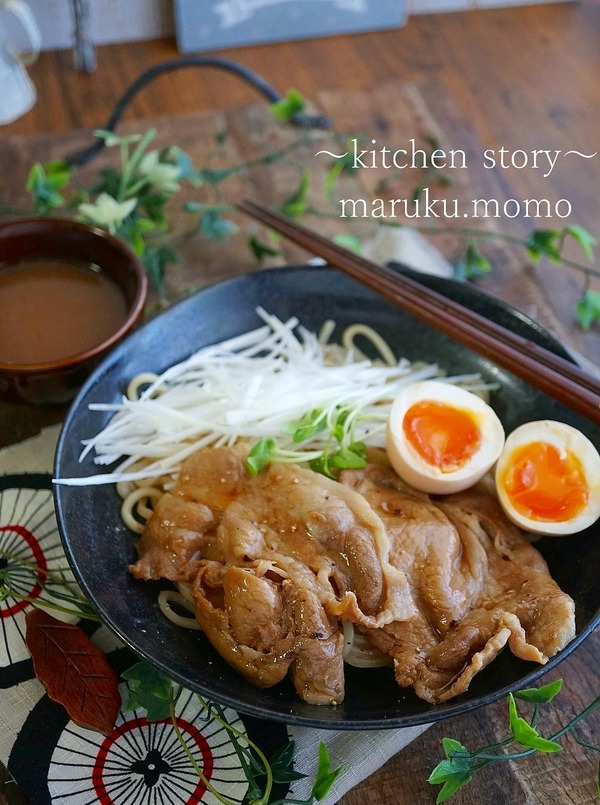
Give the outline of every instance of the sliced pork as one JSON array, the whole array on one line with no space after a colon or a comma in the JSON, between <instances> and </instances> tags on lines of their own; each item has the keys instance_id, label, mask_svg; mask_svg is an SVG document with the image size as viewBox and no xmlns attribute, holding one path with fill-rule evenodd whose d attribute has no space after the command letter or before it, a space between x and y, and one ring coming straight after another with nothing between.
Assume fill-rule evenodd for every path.
<instances>
[{"instance_id":1,"label":"sliced pork","mask_svg":"<svg viewBox=\"0 0 600 805\"><path fill-rule=\"evenodd\" d=\"M574 636L574 604L552 580L542 556L504 517L491 495L472 491L435 500L406 486L381 458L361 470L343 471L338 482L295 465L274 464L252 478L246 469L246 445L199 451L184 463L176 486L160 500L138 544L139 559L130 570L141 579L163 579L190 584L197 620L218 652L252 683L264 687L276 684L288 674L302 699L313 704L334 704L344 697L341 623L348 619L378 649L393 658L396 680L430 702L441 702L466 691L472 678L506 646L521 658L543 663Z\"/></svg>"},{"instance_id":2,"label":"sliced pork","mask_svg":"<svg viewBox=\"0 0 600 805\"><path fill-rule=\"evenodd\" d=\"M445 701L466 691L474 675L491 662L505 645L519 658L543 663L569 642L575 635L574 603L552 579L543 558L518 529L508 522L494 498L486 492L473 490L432 500L407 487L389 467L370 465L364 470L343 472L341 480L362 494L382 520L390 540L390 562L407 576L418 614L413 618L397 620L367 634L376 647L393 657L396 679L400 685L413 687L420 697L432 703Z\"/></svg>"}]
</instances>

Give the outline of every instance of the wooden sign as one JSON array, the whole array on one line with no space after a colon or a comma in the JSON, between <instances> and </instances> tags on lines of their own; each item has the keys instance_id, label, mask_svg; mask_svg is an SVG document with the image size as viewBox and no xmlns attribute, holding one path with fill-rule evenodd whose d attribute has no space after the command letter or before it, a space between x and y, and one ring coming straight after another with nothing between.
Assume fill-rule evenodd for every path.
<instances>
[{"instance_id":1,"label":"wooden sign","mask_svg":"<svg viewBox=\"0 0 600 805\"><path fill-rule=\"evenodd\" d=\"M406 18L405 0L217 0L175 0L176 31L179 50L185 52L315 37L403 26Z\"/></svg>"}]
</instances>

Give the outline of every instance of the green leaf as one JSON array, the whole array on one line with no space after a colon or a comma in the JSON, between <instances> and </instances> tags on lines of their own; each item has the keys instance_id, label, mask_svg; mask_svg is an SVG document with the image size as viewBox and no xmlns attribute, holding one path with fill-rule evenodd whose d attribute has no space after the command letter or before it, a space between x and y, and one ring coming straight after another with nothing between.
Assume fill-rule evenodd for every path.
<instances>
[{"instance_id":1,"label":"green leaf","mask_svg":"<svg viewBox=\"0 0 600 805\"><path fill-rule=\"evenodd\" d=\"M583 294L576 307L576 311L579 324L584 330L588 330L595 321L600 320L600 292L587 289Z\"/></svg>"},{"instance_id":2,"label":"green leaf","mask_svg":"<svg viewBox=\"0 0 600 805\"><path fill-rule=\"evenodd\" d=\"M525 247L529 255L533 260L537 260L541 257L544 256L554 262L560 262L561 258L561 252L562 232L558 230L535 230L525 242Z\"/></svg>"},{"instance_id":3,"label":"green leaf","mask_svg":"<svg viewBox=\"0 0 600 805\"><path fill-rule=\"evenodd\" d=\"M312 470L318 473L335 480L335 475L331 471L329 467L328 456L324 455L310 461L309 465Z\"/></svg>"},{"instance_id":4,"label":"green leaf","mask_svg":"<svg viewBox=\"0 0 600 805\"><path fill-rule=\"evenodd\" d=\"M170 717L170 702L173 683L158 670L146 662L138 662L123 672L121 676L127 683L127 698L123 706L125 710L145 709L149 721L158 721Z\"/></svg>"},{"instance_id":5,"label":"green leaf","mask_svg":"<svg viewBox=\"0 0 600 805\"><path fill-rule=\"evenodd\" d=\"M550 702L560 691L562 687L562 680L558 679L551 683L537 688L531 688L515 691L514 697L535 704Z\"/></svg>"},{"instance_id":6,"label":"green leaf","mask_svg":"<svg viewBox=\"0 0 600 805\"><path fill-rule=\"evenodd\" d=\"M491 270L491 264L478 249L472 240L468 245L463 258L454 264L454 278L458 281L465 281L488 274Z\"/></svg>"},{"instance_id":7,"label":"green leaf","mask_svg":"<svg viewBox=\"0 0 600 805\"><path fill-rule=\"evenodd\" d=\"M59 190L65 187L71 179L72 168L65 162L61 160L57 160L45 164L45 168L47 180L54 190Z\"/></svg>"},{"instance_id":8,"label":"green leaf","mask_svg":"<svg viewBox=\"0 0 600 805\"><path fill-rule=\"evenodd\" d=\"M292 782L306 777L306 775L296 771L293 768L293 764L295 752L295 741L289 741L281 747L279 751L274 754L270 761L270 764L274 782L281 783Z\"/></svg>"},{"instance_id":9,"label":"green leaf","mask_svg":"<svg viewBox=\"0 0 600 805\"><path fill-rule=\"evenodd\" d=\"M442 744L444 751L445 757L451 759L454 752L455 753L460 753L469 754L468 750L459 742L457 740L450 738L442 738Z\"/></svg>"},{"instance_id":10,"label":"green leaf","mask_svg":"<svg viewBox=\"0 0 600 805\"><path fill-rule=\"evenodd\" d=\"M300 92L294 89L289 89L285 97L271 104L271 111L274 118L280 121L288 121L304 109L305 103L304 99Z\"/></svg>"},{"instance_id":11,"label":"green leaf","mask_svg":"<svg viewBox=\"0 0 600 805\"><path fill-rule=\"evenodd\" d=\"M312 788L311 795L318 801L322 801L328 794L334 782L342 771L341 767L335 770L331 769L329 752L324 742L320 740L319 745L318 766L316 778Z\"/></svg>"},{"instance_id":12,"label":"green leaf","mask_svg":"<svg viewBox=\"0 0 600 805\"><path fill-rule=\"evenodd\" d=\"M26 183L26 188L32 195L36 211L41 214L47 214L60 207L65 203L65 198L58 192L69 182L71 175L71 169L62 161L56 161L45 164L35 163L30 170Z\"/></svg>"},{"instance_id":13,"label":"green leaf","mask_svg":"<svg viewBox=\"0 0 600 805\"><path fill-rule=\"evenodd\" d=\"M207 183L212 185L220 183L239 170L235 167L225 168L217 170L206 168L199 170L197 180L199 184Z\"/></svg>"},{"instance_id":14,"label":"green leaf","mask_svg":"<svg viewBox=\"0 0 600 805\"><path fill-rule=\"evenodd\" d=\"M257 260L260 261L267 256L274 256L280 254L280 250L276 247L272 247L259 240L256 236L251 235L247 239L247 243L250 249Z\"/></svg>"},{"instance_id":15,"label":"green leaf","mask_svg":"<svg viewBox=\"0 0 600 805\"><path fill-rule=\"evenodd\" d=\"M340 234L333 237L335 243L359 255L362 253L362 243L358 237L350 234Z\"/></svg>"},{"instance_id":16,"label":"green leaf","mask_svg":"<svg viewBox=\"0 0 600 805\"><path fill-rule=\"evenodd\" d=\"M334 190L338 180L343 174L350 174L359 170L355 164L353 148L348 145L345 153L337 156L331 163L325 174L325 179L324 188L326 197L332 200Z\"/></svg>"},{"instance_id":17,"label":"green leaf","mask_svg":"<svg viewBox=\"0 0 600 805\"><path fill-rule=\"evenodd\" d=\"M597 242L597 240L586 228L575 224L565 227L565 233L573 238L579 244L587 258L592 262L594 258L593 247Z\"/></svg>"},{"instance_id":18,"label":"green leaf","mask_svg":"<svg viewBox=\"0 0 600 805\"><path fill-rule=\"evenodd\" d=\"M141 256L146 252L146 245L144 237L147 233L156 229L157 227L155 223L149 219L129 216L117 230L117 234L133 247L135 253Z\"/></svg>"},{"instance_id":19,"label":"green leaf","mask_svg":"<svg viewBox=\"0 0 600 805\"><path fill-rule=\"evenodd\" d=\"M432 784L441 784L470 771L470 758L454 758L441 761L433 770L428 778L428 782Z\"/></svg>"},{"instance_id":20,"label":"green leaf","mask_svg":"<svg viewBox=\"0 0 600 805\"><path fill-rule=\"evenodd\" d=\"M164 245L159 247L147 249L142 256L142 261L148 274L158 289L161 289L164 283L166 266L170 263L179 262L179 255L169 246Z\"/></svg>"},{"instance_id":21,"label":"green leaf","mask_svg":"<svg viewBox=\"0 0 600 805\"><path fill-rule=\"evenodd\" d=\"M266 438L260 440L253 446L248 455L246 463L249 471L252 476L256 476L264 466L270 463L276 451L277 447L275 439L271 438Z\"/></svg>"},{"instance_id":22,"label":"green leaf","mask_svg":"<svg viewBox=\"0 0 600 805\"><path fill-rule=\"evenodd\" d=\"M121 181L121 175L119 171L111 167L103 168L99 171L100 180L93 185L90 189L91 195L96 195L105 192L116 198L119 192Z\"/></svg>"},{"instance_id":23,"label":"green leaf","mask_svg":"<svg viewBox=\"0 0 600 805\"><path fill-rule=\"evenodd\" d=\"M457 740L449 738L443 738L442 743L446 760L440 762L433 770L427 781L432 784L444 784L436 799L436 803L444 802L452 796L472 779L471 770L472 757L466 748ZM457 752L465 757L456 757Z\"/></svg>"},{"instance_id":24,"label":"green leaf","mask_svg":"<svg viewBox=\"0 0 600 805\"><path fill-rule=\"evenodd\" d=\"M182 149L177 146L171 146L167 151L166 155L169 161L179 168L179 179L188 181L195 187L202 185L202 177L199 171L195 170L191 157Z\"/></svg>"},{"instance_id":25,"label":"green leaf","mask_svg":"<svg viewBox=\"0 0 600 805\"><path fill-rule=\"evenodd\" d=\"M219 210L214 208L209 208L201 217L199 223L200 232L207 238L217 241L222 242L232 235L239 229L233 222L222 216Z\"/></svg>"},{"instance_id":26,"label":"green leaf","mask_svg":"<svg viewBox=\"0 0 600 805\"><path fill-rule=\"evenodd\" d=\"M325 418L321 409L314 409L304 414L300 419L292 421L285 426L285 430L292 434L293 442L299 443L313 437L316 433L321 432L327 428L327 423Z\"/></svg>"},{"instance_id":27,"label":"green leaf","mask_svg":"<svg viewBox=\"0 0 600 805\"><path fill-rule=\"evenodd\" d=\"M362 443L355 443L350 447L344 446L336 453L329 457L328 466L335 469L359 469L366 466L365 457L358 446ZM358 449L353 449L355 444Z\"/></svg>"},{"instance_id":28,"label":"green leaf","mask_svg":"<svg viewBox=\"0 0 600 805\"><path fill-rule=\"evenodd\" d=\"M436 799L436 803L440 803L444 802L454 795L458 790L471 781L472 777L470 773L466 772L462 773L457 773L451 778L446 781L443 786Z\"/></svg>"},{"instance_id":29,"label":"green leaf","mask_svg":"<svg viewBox=\"0 0 600 805\"><path fill-rule=\"evenodd\" d=\"M518 743L525 747L548 753L557 752L562 750L561 745L554 741L548 740L539 735L536 729L518 715L514 696L509 693L509 714L510 726L513 736Z\"/></svg>"},{"instance_id":30,"label":"green leaf","mask_svg":"<svg viewBox=\"0 0 600 805\"><path fill-rule=\"evenodd\" d=\"M166 228L168 221L165 211L165 206L169 198L166 194L159 192L149 192L145 191L139 193L138 200L138 209L143 209L150 220L154 222L157 227Z\"/></svg>"},{"instance_id":31,"label":"green leaf","mask_svg":"<svg viewBox=\"0 0 600 805\"><path fill-rule=\"evenodd\" d=\"M206 205L193 200L189 200L184 203L183 208L187 212L194 213L198 213L206 209Z\"/></svg>"},{"instance_id":32,"label":"green leaf","mask_svg":"<svg viewBox=\"0 0 600 805\"><path fill-rule=\"evenodd\" d=\"M286 199L280 206L280 211L285 215L291 218L297 218L306 212L308 208L307 197L310 181L310 175L308 170L303 170L298 187L295 192Z\"/></svg>"},{"instance_id":33,"label":"green leaf","mask_svg":"<svg viewBox=\"0 0 600 805\"><path fill-rule=\"evenodd\" d=\"M229 137L229 133L227 127L217 130L214 135L215 144L219 147L223 146Z\"/></svg>"}]
</instances>

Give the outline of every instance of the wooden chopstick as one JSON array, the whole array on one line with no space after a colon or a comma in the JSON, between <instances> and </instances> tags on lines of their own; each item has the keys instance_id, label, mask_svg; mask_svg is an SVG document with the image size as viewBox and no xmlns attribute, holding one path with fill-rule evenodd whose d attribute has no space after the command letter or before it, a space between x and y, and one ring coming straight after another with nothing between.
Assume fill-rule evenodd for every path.
<instances>
[{"instance_id":1,"label":"wooden chopstick","mask_svg":"<svg viewBox=\"0 0 600 805\"><path fill-rule=\"evenodd\" d=\"M563 358L406 276L390 268L372 262L334 243L330 240L250 200L245 200L237 205L240 210L282 234L292 241L326 260L328 264L340 270L413 316L506 369L550 396L587 417L596 423L600 423L600 381L588 374L575 364Z\"/></svg>"}]
</instances>

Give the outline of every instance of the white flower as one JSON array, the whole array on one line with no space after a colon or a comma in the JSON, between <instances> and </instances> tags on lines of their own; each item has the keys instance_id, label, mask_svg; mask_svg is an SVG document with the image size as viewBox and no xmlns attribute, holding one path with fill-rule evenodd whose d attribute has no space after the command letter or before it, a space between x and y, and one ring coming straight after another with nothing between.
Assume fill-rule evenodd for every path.
<instances>
[{"instance_id":1,"label":"white flower","mask_svg":"<svg viewBox=\"0 0 600 805\"><path fill-rule=\"evenodd\" d=\"M159 161L159 154L157 150L153 150L146 153L141 160L139 166L139 173L143 175L148 183L152 185L157 189L166 192L175 192L179 190L180 186L177 181L180 177L180 168L172 164Z\"/></svg>"},{"instance_id":2,"label":"white flower","mask_svg":"<svg viewBox=\"0 0 600 805\"><path fill-rule=\"evenodd\" d=\"M133 210L137 203L137 199L133 198L119 203L115 198L104 192L99 195L94 203L83 203L79 205L79 212L90 221L100 226L108 228L113 234L116 230Z\"/></svg>"}]
</instances>

